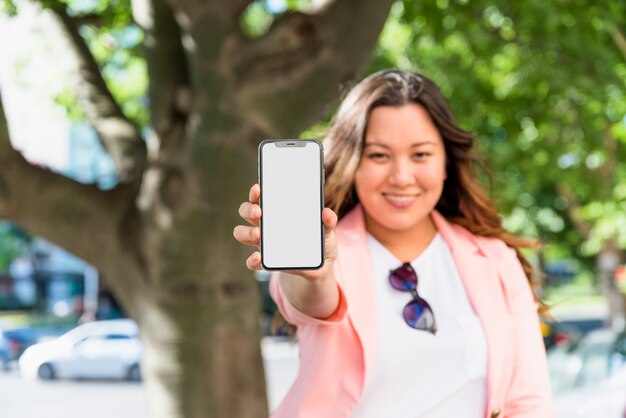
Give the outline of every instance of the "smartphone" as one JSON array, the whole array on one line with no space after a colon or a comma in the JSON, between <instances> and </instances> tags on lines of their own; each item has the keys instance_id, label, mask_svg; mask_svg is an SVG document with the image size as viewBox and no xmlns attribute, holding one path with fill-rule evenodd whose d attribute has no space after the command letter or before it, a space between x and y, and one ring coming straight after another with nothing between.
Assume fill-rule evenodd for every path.
<instances>
[{"instance_id":1,"label":"smartphone","mask_svg":"<svg viewBox=\"0 0 626 418\"><path fill-rule=\"evenodd\" d=\"M291 139L293 140L265 140L259 146L259 182L261 190L260 203L262 213L260 221L261 236L260 243L262 267L267 270L295 270L318 269L324 265L324 229L321 215L324 202L323 193L324 173L322 144L316 140Z\"/></svg>"}]
</instances>

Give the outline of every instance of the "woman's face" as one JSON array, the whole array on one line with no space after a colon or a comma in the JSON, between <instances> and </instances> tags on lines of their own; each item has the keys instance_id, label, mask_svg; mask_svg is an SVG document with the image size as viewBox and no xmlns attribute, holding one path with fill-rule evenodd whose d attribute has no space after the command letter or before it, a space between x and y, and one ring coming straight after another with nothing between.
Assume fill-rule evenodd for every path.
<instances>
[{"instance_id":1,"label":"woman's face","mask_svg":"<svg viewBox=\"0 0 626 418\"><path fill-rule=\"evenodd\" d=\"M429 214L435 207L441 196L446 175L446 157L443 141L429 114L421 105L412 103L400 106L378 106L371 112L365 137L363 153L355 175L355 189L365 213L367 226L370 232L387 233L418 231L430 222Z\"/></svg>"}]
</instances>

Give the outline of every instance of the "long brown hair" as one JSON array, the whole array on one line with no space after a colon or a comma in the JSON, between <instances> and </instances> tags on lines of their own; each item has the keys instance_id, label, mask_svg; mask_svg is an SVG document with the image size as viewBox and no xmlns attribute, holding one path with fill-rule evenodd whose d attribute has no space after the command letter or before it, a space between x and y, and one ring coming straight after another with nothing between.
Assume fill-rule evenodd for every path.
<instances>
[{"instance_id":1,"label":"long brown hair","mask_svg":"<svg viewBox=\"0 0 626 418\"><path fill-rule=\"evenodd\" d=\"M326 183L325 188L325 205L335 211L340 219L359 203L354 186L354 177L360 161L369 117L373 109L380 106L400 106L411 103L417 103L425 108L442 136L447 160L447 175L441 196L435 208L449 221L462 226L475 235L498 238L516 250L517 256L522 265L541 315L547 315L548 307L541 302L537 292L539 282L531 265L520 250L524 248L537 248L541 244L512 235L504 229L494 203L480 183L477 174L477 168L483 169L487 177L491 178L482 161L473 151L475 136L457 125L448 102L435 84L424 75L402 70L383 70L369 76L356 85L347 95L340 106L329 132L324 142Z\"/></svg>"},{"instance_id":2,"label":"long brown hair","mask_svg":"<svg viewBox=\"0 0 626 418\"><path fill-rule=\"evenodd\" d=\"M448 102L435 84L425 76L408 71L394 70L385 70L370 75L353 88L342 103L324 144L326 149L325 166L326 173L325 204L336 212L340 219L359 202L354 187L354 177L360 161L369 116L374 108L381 106L400 106L410 103L417 103L426 109L443 138L447 161L447 175L442 194L436 208L448 221L462 226L475 235L499 238L516 251L527 277L536 301L540 303L540 313L546 313L547 307L541 303L536 291L538 281L531 265L521 252L521 248L537 248L540 244L511 235L502 226L500 217L492 200L479 182L476 169L481 167L490 178L482 161L473 151L475 136L457 125Z\"/></svg>"}]
</instances>

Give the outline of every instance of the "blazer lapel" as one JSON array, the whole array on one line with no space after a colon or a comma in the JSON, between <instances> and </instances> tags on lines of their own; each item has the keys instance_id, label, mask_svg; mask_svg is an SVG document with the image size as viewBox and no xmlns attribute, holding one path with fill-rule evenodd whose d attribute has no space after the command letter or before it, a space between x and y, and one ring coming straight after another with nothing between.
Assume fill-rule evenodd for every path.
<instances>
[{"instance_id":1,"label":"blazer lapel","mask_svg":"<svg viewBox=\"0 0 626 418\"><path fill-rule=\"evenodd\" d=\"M455 261L457 269L462 280L472 306L480 320L486 336L488 352L488 376L487 383L488 399L492 400L496 395L504 364L504 355L507 351L507 335L512 331L506 328L507 321L502 317L503 312L507 312L497 269L493 262L482 252L473 235L463 228L457 225L451 225L438 211L432 211L432 218L439 232L448 245Z\"/></svg>"},{"instance_id":2,"label":"blazer lapel","mask_svg":"<svg viewBox=\"0 0 626 418\"><path fill-rule=\"evenodd\" d=\"M353 210L346 215L336 229L337 238L341 255L338 264L341 280L348 303L348 314L362 347L364 360L364 379L366 379L371 368L376 354L377 346L377 330L378 324L376 306L376 297L374 292L372 263L368 245L363 210L358 204Z\"/></svg>"}]
</instances>

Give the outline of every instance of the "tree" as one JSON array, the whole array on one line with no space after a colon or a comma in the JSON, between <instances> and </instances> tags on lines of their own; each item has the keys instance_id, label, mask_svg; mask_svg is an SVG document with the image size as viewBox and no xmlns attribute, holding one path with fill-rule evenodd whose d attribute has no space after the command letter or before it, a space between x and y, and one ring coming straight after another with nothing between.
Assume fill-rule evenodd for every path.
<instances>
[{"instance_id":1,"label":"tree","mask_svg":"<svg viewBox=\"0 0 626 418\"><path fill-rule=\"evenodd\" d=\"M231 229L239 222L237 209L255 178L257 143L267 137L295 137L327 111L327 104L336 98L338 84L349 80L366 64L391 5L391 0L330 1L307 11L289 11L279 15L263 35L249 38L241 29L240 20L251 0L193 2L182 0L135 0L132 4L134 22L141 28L149 83L149 114L152 133L144 140L139 124L117 100L85 38L98 25L115 25L131 11L127 2L98 1L89 12L73 10L71 1L47 0L42 5L53 15L68 42L68 52L77 63L73 96L116 165L119 184L110 191L79 183L55 173L32 166L11 145L4 113L0 106L0 218L10 220L74 253L102 271L127 312L139 323L144 345L143 370L151 417L262 417L267 410L259 344L258 297L251 275L243 266L247 250L234 241Z\"/></svg>"}]
</instances>

